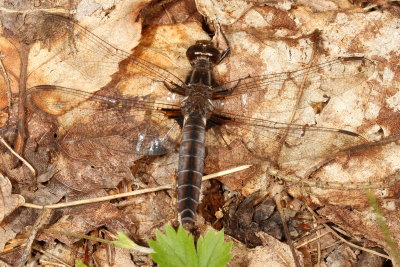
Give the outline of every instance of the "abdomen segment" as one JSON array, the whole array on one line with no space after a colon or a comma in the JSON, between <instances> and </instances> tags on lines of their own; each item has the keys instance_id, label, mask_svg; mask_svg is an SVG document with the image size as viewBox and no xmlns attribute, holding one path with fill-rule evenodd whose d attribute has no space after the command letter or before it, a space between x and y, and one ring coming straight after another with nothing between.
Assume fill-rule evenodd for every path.
<instances>
[{"instance_id":1,"label":"abdomen segment","mask_svg":"<svg viewBox=\"0 0 400 267\"><path fill-rule=\"evenodd\" d=\"M205 153L205 136L206 118L197 113L190 113L183 124L182 137L179 154L178 177L178 209L182 225L187 229L193 225L194 219L199 202L203 173Z\"/></svg>"}]
</instances>

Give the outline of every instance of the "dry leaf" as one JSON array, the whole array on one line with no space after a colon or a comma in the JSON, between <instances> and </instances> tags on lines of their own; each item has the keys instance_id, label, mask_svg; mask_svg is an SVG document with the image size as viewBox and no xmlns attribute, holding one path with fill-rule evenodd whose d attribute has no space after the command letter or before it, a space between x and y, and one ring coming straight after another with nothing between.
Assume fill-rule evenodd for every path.
<instances>
[{"instance_id":1,"label":"dry leaf","mask_svg":"<svg viewBox=\"0 0 400 267\"><path fill-rule=\"evenodd\" d=\"M315 132L306 134L303 142L291 136L282 139L283 133L265 133L246 128L236 129L224 128L221 134L207 134L208 155L205 172L209 173L244 163L258 164L254 169L222 179L223 184L245 195L250 195L258 190L265 191L270 167L278 168L281 175L302 180L311 178L325 184L379 182L383 184L399 171L398 141L384 142L399 134L399 99L398 58L399 44L397 36L399 18L390 10L375 12L361 12L349 3L350 9L340 1L333 1L313 2L299 6L293 1L223 1L206 6L201 0L202 13L226 25L223 30L231 45L231 54L216 67L216 77L219 84L246 77L299 69L342 56L364 56L373 61L374 68L362 74L351 68L347 80L328 79L329 75L339 73L328 69L318 71L311 79L289 79L275 86L266 94L255 92L232 103L227 102L225 109L242 115L286 123L345 129L365 136L362 149L356 149L359 140ZM48 183L43 179L44 190L37 193L41 203L52 190L58 193L50 201L57 201L65 195L67 200L73 192L83 198L90 190L114 187L126 177L137 187L152 186L169 182L175 177L177 154L175 148L180 136L178 127L173 128L167 138L172 150L167 156L155 158L132 175L130 168L141 155L131 152L137 148L139 130L157 127L165 134L175 122L162 119L149 123L145 116L138 116L124 127L119 121L128 121L129 113L122 117L113 113L92 113L100 108L91 101L83 101L78 109L70 111L76 105L59 95L52 95L47 98L40 98L42 108L59 116L53 127L45 126L47 133L37 125L31 124L32 139L28 147L32 154L39 150L41 157L30 157L39 161L43 173L47 171L44 151L48 151L58 172ZM93 92L103 89L99 94L107 95L112 87L118 87L117 95L141 97L159 100L164 103L179 103L179 99L165 89L164 84L144 77L145 72L132 69L134 65L123 57L113 61L99 55L98 50L91 54L82 54L82 61L77 62L67 56L63 62L55 55L67 42L60 39L37 44L31 49L29 85L55 84ZM131 54L156 64L184 80L190 66L185 57L186 49L198 39L210 39L197 22L175 25L151 26L144 32L139 46ZM85 3L78 5L76 19L109 43L129 51L137 44L140 24L134 19L145 2L121 3L112 8L105 3ZM367 203L362 191L313 189L307 191L302 186L292 189L292 194L315 206L333 204L326 213L333 222L360 232L385 247L376 227L370 222ZM171 220L174 206L171 196L162 193L137 198L135 207L125 208L131 220L141 225L137 227L140 238L145 238L160 224ZM86 232L105 224L125 225L117 219L121 214L105 203L100 210L106 214L107 222L102 221L100 214L90 208L81 210L83 216L68 209L55 226L72 231ZM396 236L396 203L387 198L398 198L398 185L395 180L389 189L379 191L379 199L386 207L389 224ZM18 59L8 43L3 41L8 55L7 69L13 73L13 89L17 88ZM307 89L301 99L299 108L295 109L301 87ZM342 205L356 205L357 210L348 210ZM343 218L350 218L354 225L347 225ZM254 264L258 254L254 252L250 257ZM315 12L333 9L340 9L334 12ZM363 230L355 225L360 220ZM154 199L157 203L148 203L148 199ZM73 218L72 223L64 218ZM184 15L191 13L185 9ZM47 148L56 147L56 151Z\"/></svg>"},{"instance_id":2,"label":"dry leaf","mask_svg":"<svg viewBox=\"0 0 400 267\"><path fill-rule=\"evenodd\" d=\"M6 225L7 226L1 227L0 228L0 251L3 251L4 248L6 243L14 238L15 238L16 234L10 227Z\"/></svg>"},{"instance_id":3,"label":"dry leaf","mask_svg":"<svg viewBox=\"0 0 400 267\"><path fill-rule=\"evenodd\" d=\"M93 256L95 262L97 266L102 266L106 267L110 266L114 267L122 266L120 267L127 266L135 266L135 264L133 260L129 250L127 249L120 248L116 247L117 248L111 248L113 250L111 258L109 252L110 248L105 247L104 247L97 249Z\"/></svg>"},{"instance_id":4,"label":"dry leaf","mask_svg":"<svg viewBox=\"0 0 400 267\"><path fill-rule=\"evenodd\" d=\"M16 194L12 194L12 187L11 183L8 178L0 174L0 222L4 220L6 216L7 216L17 208L23 204L25 203L25 199L20 195Z\"/></svg>"},{"instance_id":5,"label":"dry leaf","mask_svg":"<svg viewBox=\"0 0 400 267\"><path fill-rule=\"evenodd\" d=\"M244 265L261 267L266 266L295 266L295 265L289 246L262 232L259 233L257 233L262 239L264 243L263 245L252 249L249 249L245 247L240 243L233 239L232 239L234 244L233 247L232 252L235 256L227 266L240 266Z\"/></svg>"},{"instance_id":6,"label":"dry leaf","mask_svg":"<svg viewBox=\"0 0 400 267\"><path fill-rule=\"evenodd\" d=\"M65 215L50 227L50 229L67 232L85 234L102 226L107 226L111 230L128 231L130 225L129 221L124 213L113 205L107 202L103 202L101 203L95 203L88 205L72 207L64 210ZM57 237L53 234L43 233L37 238L41 240L49 240L56 238L64 243L69 244L76 242L79 238L67 236L59 235ZM93 197L105 196L105 191L96 191L91 194L80 195L67 201L72 201L81 199L85 199Z\"/></svg>"}]
</instances>

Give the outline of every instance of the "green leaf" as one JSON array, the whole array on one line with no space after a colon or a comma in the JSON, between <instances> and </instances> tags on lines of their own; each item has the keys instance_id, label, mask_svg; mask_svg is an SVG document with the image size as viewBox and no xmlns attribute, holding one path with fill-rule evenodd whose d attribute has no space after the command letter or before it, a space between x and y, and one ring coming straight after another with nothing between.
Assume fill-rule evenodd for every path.
<instances>
[{"instance_id":1,"label":"green leaf","mask_svg":"<svg viewBox=\"0 0 400 267\"><path fill-rule=\"evenodd\" d=\"M89 267L87 265L82 262L78 260L75 261L75 266L78 267Z\"/></svg>"},{"instance_id":2,"label":"green leaf","mask_svg":"<svg viewBox=\"0 0 400 267\"><path fill-rule=\"evenodd\" d=\"M377 222L382 232L385 239L385 241L391 252L392 257L394 262L398 265L400 264L400 251L396 243L392 237L393 236L390 231L383 213L375 196L372 192L371 189L367 189L367 196L375 214Z\"/></svg>"},{"instance_id":3,"label":"green leaf","mask_svg":"<svg viewBox=\"0 0 400 267\"><path fill-rule=\"evenodd\" d=\"M163 234L159 231L156 232L157 241L151 240L148 241L150 246L156 253L151 254L152 259L161 267L222 267L226 265L233 256L230 252L232 246L232 242L226 243L224 241L224 232L222 230L217 233L213 230L208 231L204 238L200 237L197 244L197 253L194 244L193 236L187 234L185 230L180 226L177 232L170 226L168 224L165 228L165 234Z\"/></svg>"},{"instance_id":4,"label":"green leaf","mask_svg":"<svg viewBox=\"0 0 400 267\"><path fill-rule=\"evenodd\" d=\"M114 241L109 242L114 246L119 247L126 248L136 250L145 253L153 253L154 251L150 248L140 246L133 242L127 235L120 231L117 232L117 237L118 239Z\"/></svg>"},{"instance_id":5,"label":"green leaf","mask_svg":"<svg viewBox=\"0 0 400 267\"><path fill-rule=\"evenodd\" d=\"M180 226L177 232L169 225L165 225L165 234L163 234L159 231L156 232L156 241L152 240L148 240L150 247L156 252L151 254L152 259L157 263L159 267L198 267L198 261L194 244L193 236L187 234L185 230Z\"/></svg>"},{"instance_id":6,"label":"green leaf","mask_svg":"<svg viewBox=\"0 0 400 267\"><path fill-rule=\"evenodd\" d=\"M197 252L199 260L199 267L222 267L226 265L233 256L230 252L232 246L232 242L224 243L224 235L223 230L219 231L216 235L214 230L209 230L206 234L204 238L200 237L197 243Z\"/></svg>"},{"instance_id":7,"label":"green leaf","mask_svg":"<svg viewBox=\"0 0 400 267\"><path fill-rule=\"evenodd\" d=\"M129 237L122 232L120 231L118 231L117 234L117 240L111 242L114 246L119 247L131 249L135 247L136 245Z\"/></svg>"}]
</instances>

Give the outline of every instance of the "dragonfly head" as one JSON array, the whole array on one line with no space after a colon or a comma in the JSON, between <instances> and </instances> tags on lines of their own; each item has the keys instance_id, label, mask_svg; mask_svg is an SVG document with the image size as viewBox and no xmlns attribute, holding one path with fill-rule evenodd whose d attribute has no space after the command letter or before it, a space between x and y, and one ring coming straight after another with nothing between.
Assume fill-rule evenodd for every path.
<instances>
[{"instance_id":1,"label":"dragonfly head","mask_svg":"<svg viewBox=\"0 0 400 267\"><path fill-rule=\"evenodd\" d=\"M196 61L201 60L207 60L213 64L217 64L220 60L221 55L218 49L214 47L214 46L211 41L205 40L200 40L195 42L197 43L189 47L186 53L186 55L192 65L194 65Z\"/></svg>"}]
</instances>

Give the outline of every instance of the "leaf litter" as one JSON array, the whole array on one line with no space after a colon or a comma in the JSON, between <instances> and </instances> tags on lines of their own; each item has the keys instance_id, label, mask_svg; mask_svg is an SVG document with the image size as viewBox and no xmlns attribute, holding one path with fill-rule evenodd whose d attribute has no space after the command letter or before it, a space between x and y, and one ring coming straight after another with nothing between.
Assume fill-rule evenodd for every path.
<instances>
[{"instance_id":1,"label":"leaf litter","mask_svg":"<svg viewBox=\"0 0 400 267\"><path fill-rule=\"evenodd\" d=\"M231 150L219 140L210 140L214 145L206 162L206 172L210 173L242 164L259 164L244 173L227 176L219 180L234 193L247 197L259 190L266 191L268 179L267 173L296 186L289 186L289 193L313 207L323 207L320 214L352 233L375 242L385 248L385 242L380 238L363 190L343 190L342 185L347 184L365 185L388 180L393 181L390 185L383 183L377 197L384 206L387 223L395 236L398 223L397 209L397 172L399 168L397 129L398 110L393 99L398 87L395 64L397 57L389 52L398 50L397 45L380 51L382 36L377 32L392 32L399 20L389 12L319 12L311 14L303 7L287 11L278 7L263 6L254 8L249 7L233 24L225 26L224 31L232 45L232 54L217 68L218 80L227 81L242 77L305 67L315 52L314 44L321 42L306 34L316 29L322 30L323 52L318 61L323 62L324 58L358 53L376 61L378 76L366 81L355 81L352 90L331 97L328 103L319 114L309 113L309 109L305 109L296 118L302 122L352 130L373 141L322 158L312 166L303 165L301 170L279 169L265 163L270 157L256 158L249 151L256 146L272 146L265 140L260 144L243 143L236 140L230 140ZM136 175L129 172L136 159L128 157L123 153L104 151L92 141L78 156L58 136L54 138L55 128L62 124L61 132L55 133L62 137L69 125L74 125L74 117L67 114L64 121L56 121L48 116L34 113L28 123L30 137L27 142L25 155L43 177L36 191L24 188L24 184L35 185L35 179L23 181L23 165L13 170L8 163L2 166L17 184L22 184L13 190L26 194L30 202L46 205L63 200L68 201L124 191L128 188L143 188L169 183L174 176L176 153L140 166ZM134 204L121 210L115 208L112 202L64 209L53 218L52 227L73 232L88 233L100 228L126 231L139 240L143 240L153 235L155 230L175 219L173 195L169 193L161 193L134 198ZM184 78L188 63L183 56L185 49L197 39L204 39L208 37L194 21L182 25L151 26L143 33L141 45L134 50L135 54L168 69ZM63 70L50 65L43 68L40 62L31 57L28 63L41 69L55 69L60 74L47 76L50 72L33 72L28 81L29 86L40 84L54 84L53 78L69 73L63 86L76 87L76 81L87 80L88 73L73 74L73 66ZM165 89L139 80L140 88L138 93L126 78L135 75L122 72L113 75L111 80L127 84L125 94L144 95L151 90L154 95L165 95ZM80 83L92 92L105 85L111 74L118 70L117 63L109 74L102 74L92 80L96 84ZM18 212L9 217L9 225L16 227L15 222L30 213ZM77 240L58 236L58 240L79 248ZM288 111L286 104L279 102L268 110ZM245 254L254 261L257 257L254 251L243 248L239 254ZM264 252L271 241L262 243L262 238L256 246ZM117 6L112 16L116 18L125 13ZM123 143L126 139L116 136L110 144ZM51 170L49 163L58 167L55 176L48 174ZM34 222L25 220L17 232L22 233L23 227ZM256 201L253 206L255 210L266 209ZM248 211L248 222L254 225L254 216ZM245 229L253 229L251 235L260 230L260 226L253 226ZM322 94L309 101L325 101ZM268 63L261 59L259 51L267 55ZM49 236L42 234L37 237L50 242ZM321 189L321 184L329 185L335 189ZM292 214L301 214L306 212L298 208ZM268 226L268 218L257 222ZM262 103L254 103L256 108L263 109ZM40 53L53 49L45 49L35 55L42 59ZM96 11L91 19L87 21L96 21ZM121 183L126 176L131 181ZM269 113L272 118L280 114ZM116 188L112 192L103 188ZM136 15L139 9L130 12ZM139 173L141 180L134 178ZM386 40L391 40L390 36L385 36ZM174 35L178 38L168 38ZM14 86L19 82L14 80Z\"/></svg>"}]
</instances>

